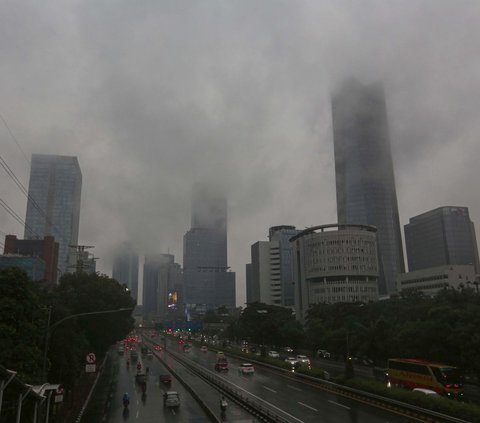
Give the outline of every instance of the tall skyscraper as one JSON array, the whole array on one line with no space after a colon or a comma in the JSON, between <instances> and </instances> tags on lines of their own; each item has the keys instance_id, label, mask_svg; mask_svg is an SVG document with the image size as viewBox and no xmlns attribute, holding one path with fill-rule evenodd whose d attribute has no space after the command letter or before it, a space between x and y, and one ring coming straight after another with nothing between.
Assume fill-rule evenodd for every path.
<instances>
[{"instance_id":1,"label":"tall skyscraper","mask_svg":"<svg viewBox=\"0 0 480 423\"><path fill-rule=\"evenodd\" d=\"M214 309L222 305L229 307L235 307L235 272L230 272L227 262L227 205L225 197L213 195L208 191L199 187L195 187L192 204L192 228L184 235L184 301L190 308L194 307L205 310Z\"/></svg>"},{"instance_id":2,"label":"tall skyscraper","mask_svg":"<svg viewBox=\"0 0 480 423\"><path fill-rule=\"evenodd\" d=\"M389 294L395 292L397 274L404 272L404 262L394 175L389 137L386 107L383 89L380 84L364 85L354 80L348 80L332 97L332 109L338 224L360 224L373 225L378 229L377 238L379 269L379 294Z\"/></svg>"},{"instance_id":3,"label":"tall skyscraper","mask_svg":"<svg viewBox=\"0 0 480 423\"><path fill-rule=\"evenodd\" d=\"M58 265L61 273L65 273L69 265L69 245L77 245L78 241L80 207L82 180L82 176L77 157L33 154L32 156L29 185L29 194L26 215L25 239L42 239L46 236L53 236L59 245L59 252Z\"/></svg>"},{"instance_id":4,"label":"tall skyscraper","mask_svg":"<svg viewBox=\"0 0 480 423\"><path fill-rule=\"evenodd\" d=\"M405 238L409 272L444 265L472 265L477 273L480 273L479 258L474 225L469 216L469 211L467 207L440 207L409 219L409 223L405 227Z\"/></svg>"},{"instance_id":5,"label":"tall skyscraper","mask_svg":"<svg viewBox=\"0 0 480 423\"><path fill-rule=\"evenodd\" d=\"M139 256L138 254L130 243L124 243L116 249L113 262L112 271L112 277L119 282L126 285L129 290L130 290L132 298L138 299L138 287L139 265Z\"/></svg>"}]
</instances>

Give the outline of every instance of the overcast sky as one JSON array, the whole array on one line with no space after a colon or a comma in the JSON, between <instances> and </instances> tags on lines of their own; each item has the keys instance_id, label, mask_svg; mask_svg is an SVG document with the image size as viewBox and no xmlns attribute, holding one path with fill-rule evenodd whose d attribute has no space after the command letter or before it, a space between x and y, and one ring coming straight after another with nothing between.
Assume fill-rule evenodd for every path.
<instances>
[{"instance_id":1,"label":"overcast sky","mask_svg":"<svg viewBox=\"0 0 480 423\"><path fill-rule=\"evenodd\" d=\"M77 155L83 175L82 202L79 243L94 245L98 271L111 275L111 250L116 243L130 239L143 254L172 252L182 264L182 239L190 224L191 184L201 181L227 191L229 207L229 263L237 275L237 306L245 302L245 263L250 262L250 244L267 238L269 226L289 223L300 228L336 222L336 209L330 93L343 78L351 75L365 82L381 81L385 86L401 225L417 214L444 205L469 206L472 220L480 226L479 170L480 146L480 4L479 0L424 1L219 0L215 1L99 0L64 1L8 0L0 2L0 112L28 158L32 153ZM29 164L0 121L0 153L24 184L28 186ZM1 178L0 197L25 219L26 199L4 172ZM0 233L13 233L23 237L23 228L1 208Z\"/></svg>"}]
</instances>

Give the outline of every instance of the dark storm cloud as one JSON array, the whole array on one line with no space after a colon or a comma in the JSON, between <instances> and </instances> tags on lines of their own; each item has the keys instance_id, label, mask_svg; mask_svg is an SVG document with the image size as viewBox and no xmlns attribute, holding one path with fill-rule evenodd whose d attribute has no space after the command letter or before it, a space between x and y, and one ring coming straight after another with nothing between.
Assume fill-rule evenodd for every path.
<instances>
[{"instance_id":1,"label":"dark storm cloud","mask_svg":"<svg viewBox=\"0 0 480 423\"><path fill-rule=\"evenodd\" d=\"M183 234L189 229L192 184L202 182L227 193L229 204L229 261L237 276L239 304L244 300L244 265L249 259L250 244L267 236L269 225L292 224L302 227L336 221L330 94L342 79L352 75L366 82L381 81L385 88L402 225L410 216L446 204L470 206L472 219L480 225L480 206L476 186L476 159L479 155L480 61L477 50L479 7L478 1L233 1L92 1L4 2L0 5L0 110L27 152L78 155L84 178L80 232L80 242L95 244L100 270L110 273L109 252L116 243L129 239L145 254L172 252L181 262ZM0 132L3 153L25 183L28 179L28 166L4 131ZM1 186L1 193L23 217L26 202L7 179ZM0 213L0 230L23 233L10 218Z\"/></svg>"}]
</instances>

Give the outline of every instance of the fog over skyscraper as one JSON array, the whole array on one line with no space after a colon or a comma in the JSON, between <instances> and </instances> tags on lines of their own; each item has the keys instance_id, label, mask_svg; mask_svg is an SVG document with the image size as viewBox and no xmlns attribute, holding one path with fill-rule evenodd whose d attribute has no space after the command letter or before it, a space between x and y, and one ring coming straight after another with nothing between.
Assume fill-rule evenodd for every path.
<instances>
[{"instance_id":1,"label":"fog over skyscraper","mask_svg":"<svg viewBox=\"0 0 480 423\"><path fill-rule=\"evenodd\" d=\"M112 270L112 277L122 284L125 284L130 291L133 298L138 300L138 288L139 266L139 256L131 244L127 243L123 243L121 246L117 247L114 256Z\"/></svg>"},{"instance_id":2,"label":"fog over skyscraper","mask_svg":"<svg viewBox=\"0 0 480 423\"><path fill-rule=\"evenodd\" d=\"M67 271L69 263L69 245L77 245L78 241L80 207L82 180L82 176L77 157L37 154L33 154L31 162L26 219L24 239L41 239L45 236L53 235L59 247L58 267L63 274Z\"/></svg>"},{"instance_id":3,"label":"fog over skyscraper","mask_svg":"<svg viewBox=\"0 0 480 423\"><path fill-rule=\"evenodd\" d=\"M404 272L404 262L394 175L389 136L386 106L383 88L380 84L364 85L350 78L332 95L332 109L338 224L367 224L377 227L377 237L379 268L379 293L384 294L396 292L396 274Z\"/></svg>"},{"instance_id":4,"label":"fog over skyscraper","mask_svg":"<svg viewBox=\"0 0 480 423\"><path fill-rule=\"evenodd\" d=\"M204 188L197 185L194 189L192 203L192 228L184 235L184 287L185 303L191 305L195 304L205 309L209 309L224 305L231 307L235 307L235 273L229 271L227 260L227 202L225 196L215 194Z\"/></svg>"}]
</instances>

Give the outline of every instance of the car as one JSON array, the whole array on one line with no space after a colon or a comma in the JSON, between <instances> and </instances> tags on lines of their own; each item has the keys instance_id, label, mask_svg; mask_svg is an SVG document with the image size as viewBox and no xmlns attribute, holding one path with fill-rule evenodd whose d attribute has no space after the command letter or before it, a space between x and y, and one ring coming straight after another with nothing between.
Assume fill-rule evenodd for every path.
<instances>
[{"instance_id":1,"label":"car","mask_svg":"<svg viewBox=\"0 0 480 423\"><path fill-rule=\"evenodd\" d=\"M208 347L206 345L202 345L204 346L201 346L200 351L202 352L206 352L208 351Z\"/></svg>"},{"instance_id":2,"label":"car","mask_svg":"<svg viewBox=\"0 0 480 423\"><path fill-rule=\"evenodd\" d=\"M168 408L178 408L180 405L180 397L178 392L174 391L168 391L163 394L164 402L164 406Z\"/></svg>"},{"instance_id":3,"label":"car","mask_svg":"<svg viewBox=\"0 0 480 423\"><path fill-rule=\"evenodd\" d=\"M223 352L222 351L218 351L216 354L216 358L218 359L220 358L224 358L225 356Z\"/></svg>"},{"instance_id":4,"label":"car","mask_svg":"<svg viewBox=\"0 0 480 423\"><path fill-rule=\"evenodd\" d=\"M136 350L131 350L130 352L130 356L133 363L134 362L138 360L138 354Z\"/></svg>"},{"instance_id":5,"label":"car","mask_svg":"<svg viewBox=\"0 0 480 423\"><path fill-rule=\"evenodd\" d=\"M411 391L414 392L425 395L429 397L436 398L441 398L441 395L439 394L435 391L429 389L421 388L415 388Z\"/></svg>"},{"instance_id":6,"label":"car","mask_svg":"<svg viewBox=\"0 0 480 423\"><path fill-rule=\"evenodd\" d=\"M170 385L172 381L172 376L169 374L160 374L159 377L159 383L166 385Z\"/></svg>"},{"instance_id":7,"label":"car","mask_svg":"<svg viewBox=\"0 0 480 423\"><path fill-rule=\"evenodd\" d=\"M185 344L183 347L183 351L187 353L189 353L191 350L191 345L189 344Z\"/></svg>"},{"instance_id":8,"label":"car","mask_svg":"<svg viewBox=\"0 0 480 423\"><path fill-rule=\"evenodd\" d=\"M154 350L157 351L162 351L162 347L160 345L156 344L154 346Z\"/></svg>"},{"instance_id":9,"label":"car","mask_svg":"<svg viewBox=\"0 0 480 423\"><path fill-rule=\"evenodd\" d=\"M292 365L296 365L295 364L299 363L297 359L295 358L297 357L288 357L284 360L287 364L288 363Z\"/></svg>"},{"instance_id":10,"label":"car","mask_svg":"<svg viewBox=\"0 0 480 423\"><path fill-rule=\"evenodd\" d=\"M276 351L269 351L268 353L268 357L275 358L279 358L280 356L278 352Z\"/></svg>"},{"instance_id":11,"label":"car","mask_svg":"<svg viewBox=\"0 0 480 423\"><path fill-rule=\"evenodd\" d=\"M239 373L244 374L254 374L255 372L255 370L253 364L249 363L241 363L239 367Z\"/></svg>"},{"instance_id":12,"label":"car","mask_svg":"<svg viewBox=\"0 0 480 423\"><path fill-rule=\"evenodd\" d=\"M224 371L228 371L229 369L227 358L221 357L219 358L218 358L216 363L215 365L215 369L217 372Z\"/></svg>"},{"instance_id":13,"label":"car","mask_svg":"<svg viewBox=\"0 0 480 423\"><path fill-rule=\"evenodd\" d=\"M317 356L318 358L329 359L331 358L331 354L326 350L322 349L318 349L320 350L317 350Z\"/></svg>"},{"instance_id":14,"label":"car","mask_svg":"<svg viewBox=\"0 0 480 423\"><path fill-rule=\"evenodd\" d=\"M289 354L293 353L293 349L290 347L284 347L283 350L284 352Z\"/></svg>"},{"instance_id":15,"label":"car","mask_svg":"<svg viewBox=\"0 0 480 423\"><path fill-rule=\"evenodd\" d=\"M298 355L297 354L296 359L299 363L303 365L304 364L309 366L310 364L310 359L305 355Z\"/></svg>"}]
</instances>

